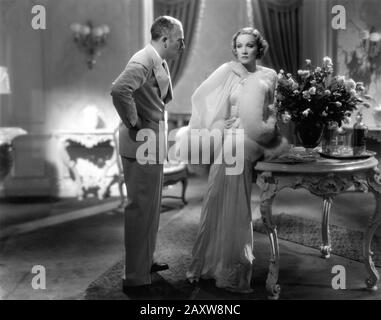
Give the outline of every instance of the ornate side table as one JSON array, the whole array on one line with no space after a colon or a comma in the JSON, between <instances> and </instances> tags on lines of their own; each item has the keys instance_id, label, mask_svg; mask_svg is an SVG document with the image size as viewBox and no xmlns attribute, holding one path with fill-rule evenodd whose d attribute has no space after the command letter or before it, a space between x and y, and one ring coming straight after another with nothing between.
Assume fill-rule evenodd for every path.
<instances>
[{"instance_id":1,"label":"ornate side table","mask_svg":"<svg viewBox=\"0 0 381 320\"><path fill-rule=\"evenodd\" d=\"M60 142L60 146L61 158L64 164L68 169L77 186L77 196L80 201L89 194L94 193L99 199L103 199L107 195L112 184L116 182L115 177L119 175L117 168L117 150L115 146L114 132L103 130L95 130L92 132L73 132L65 131L55 132L55 136ZM108 175L113 167L115 172L115 176L109 179Z\"/></svg>"},{"instance_id":2,"label":"ornate side table","mask_svg":"<svg viewBox=\"0 0 381 320\"><path fill-rule=\"evenodd\" d=\"M257 184L260 189L260 212L270 240L271 257L268 276L266 282L266 288L269 294L269 299L278 299L280 292L280 287L278 283L279 263L279 250L277 234L277 230L272 220L272 203L277 193L284 188L304 188L313 194L323 199L322 236L322 242L321 249L322 257L326 258L330 256L331 247L329 231L329 220L330 210L334 197L353 186L360 191L374 193L376 200L376 205L374 213L370 219L366 232L363 245L364 265L369 276L366 281L367 289L376 290L379 279L379 275L372 258L371 243L375 232L381 223L381 176L377 167L378 161L373 157L364 160L335 160L318 158L316 162L299 164L286 164L271 162L258 162L255 168L257 172Z\"/></svg>"}]
</instances>

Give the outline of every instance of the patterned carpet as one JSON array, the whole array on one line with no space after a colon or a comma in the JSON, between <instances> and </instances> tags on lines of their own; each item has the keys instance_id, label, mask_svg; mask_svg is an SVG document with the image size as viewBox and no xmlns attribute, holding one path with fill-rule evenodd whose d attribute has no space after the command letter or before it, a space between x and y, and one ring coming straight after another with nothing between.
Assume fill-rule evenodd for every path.
<instances>
[{"instance_id":1,"label":"patterned carpet","mask_svg":"<svg viewBox=\"0 0 381 320\"><path fill-rule=\"evenodd\" d=\"M277 226L278 237L281 239L297 243L306 246L316 248L320 248L321 243L321 223L313 220L297 217L282 213L273 217L273 221ZM362 231L350 230L344 227L333 225L331 223L329 230L330 230L332 253L341 256L354 260L362 262L362 242L365 234ZM372 249L375 255L374 260L376 266L381 266L381 238L374 236L372 244ZM266 233L265 228L261 220L256 220L252 229L257 232Z\"/></svg>"},{"instance_id":2,"label":"patterned carpet","mask_svg":"<svg viewBox=\"0 0 381 320\"><path fill-rule=\"evenodd\" d=\"M157 260L167 262L170 266L170 270L153 275L153 287L156 291L154 297L149 297L145 299L193 299L196 295L199 300L200 289L207 299L210 295L222 299L258 299L265 298L266 294L263 287L263 291L244 295L231 293L214 287L210 281L204 281L196 286L189 284L185 279L186 269L190 262L192 248L197 231L199 219L199 206L188 207L186 211L176 215L159 233L157 247ZM321 244L321 224L315 221L283 214L274 215L274 221L278 227L278 235L280 239L290 241L313 248L319 248ZM121 288L121 281L124 262L121 258L115 265L104 273L89 286L83 295L83 299L143 299L145 298L123 295ZM358 261L362 261L362 244L363 232L352 230L330 224L332 249L332 253L341 256ZM381 267L381 252L375 248L381 248L381 239L375 237L373 243L376 265ZM264 227L260 219L254 222L254 231L265 233Z\"/></svg>"}]
</instances>

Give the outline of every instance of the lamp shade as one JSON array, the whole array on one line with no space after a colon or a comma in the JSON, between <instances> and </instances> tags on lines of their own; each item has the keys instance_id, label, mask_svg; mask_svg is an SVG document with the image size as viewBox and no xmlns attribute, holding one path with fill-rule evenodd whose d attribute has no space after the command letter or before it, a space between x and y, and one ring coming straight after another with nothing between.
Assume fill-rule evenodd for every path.
<instances>
[{"instance_id":1,"label":"lamp shade","mask_svg":"<svg viewBox=\"0 0 381 320\"><path fill-rule=\"evenodd\" d=\"M6 67L0 66L0 94L9 94L11 93L9 76L8 71Z\"/></svg>"}]
</instances>

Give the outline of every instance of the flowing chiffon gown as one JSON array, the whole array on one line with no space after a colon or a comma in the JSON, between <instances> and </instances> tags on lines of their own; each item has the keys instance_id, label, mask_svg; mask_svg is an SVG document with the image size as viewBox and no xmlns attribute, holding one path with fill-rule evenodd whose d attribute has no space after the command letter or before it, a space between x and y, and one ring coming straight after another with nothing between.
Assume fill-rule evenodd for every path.
<instances>
[{"instance_id":1,"label":"flowing chiffon gown","mask_svg":"<svg viewBox=\"0 0 381 320\"><path fill-rule=\"evenodd\" d=\"M228 165L224 163L212 163L209 174L207 192L203 201L198 234L192 253L192 260L186 275L190 282L196 281L200 278L207 279L215 279L217 287L236 292L248 293L252 291L251 284L253 256L253 240L251 202L252 179L254 162L263 155L263 148L256 142L256 138L274 128L266 128L266 124L263 120L264 111L268 105L269 98L274 91L276 74L270 69L259 67L253 74L246 71L232 62L229 66L234 69L238 67L239 72L234 74L233 79L230 84L226 102L225 118L238 117L240 121L238 128L245 130L244 139L240 143L244 143L244 164L242 173L233 175L227 175L225 170ZM225 135L235 135L235 128L223 131ZM223 84L224 90L228 87Z\"/></svg>"}]
</instances>

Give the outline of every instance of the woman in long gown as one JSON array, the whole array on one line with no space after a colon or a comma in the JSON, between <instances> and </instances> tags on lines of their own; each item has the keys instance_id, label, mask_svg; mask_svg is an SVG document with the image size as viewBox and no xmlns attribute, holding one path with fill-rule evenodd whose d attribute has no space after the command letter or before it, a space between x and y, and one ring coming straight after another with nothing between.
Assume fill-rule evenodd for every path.
<instances>
[{"instance_id":1,"label":"woman in long gown","mask_svg":"<svg viewBox=\"0 0 381 320\"><path fill-rule=\"evenodd\" d=\"M267 43L259 32L252 28L243 28L233 36L233 53L237 60L223 64L207 79L199 87L192 96L192 115L188 129L216 129L223 133L223 149L229 143L244 144L243 171L238 174L226 174L227 165L224 161L213 163L210 168L207 191L203 202L198 235L192 253L192 260L186 275L190 282L196 281L200 278L216 280L216 286L230 291L247 293L252 291L251 285L252 265L254 259L251 202L251 189L254 163L270 149L276 150L283 141L277 131L276 116L270 106L273 102L277 76L274 70L256 65L256 59L261 59L267 48ZM244 129L244 139L226 139L230 135L235 135L238 129Z\"/></svg>"}]
</instances>

